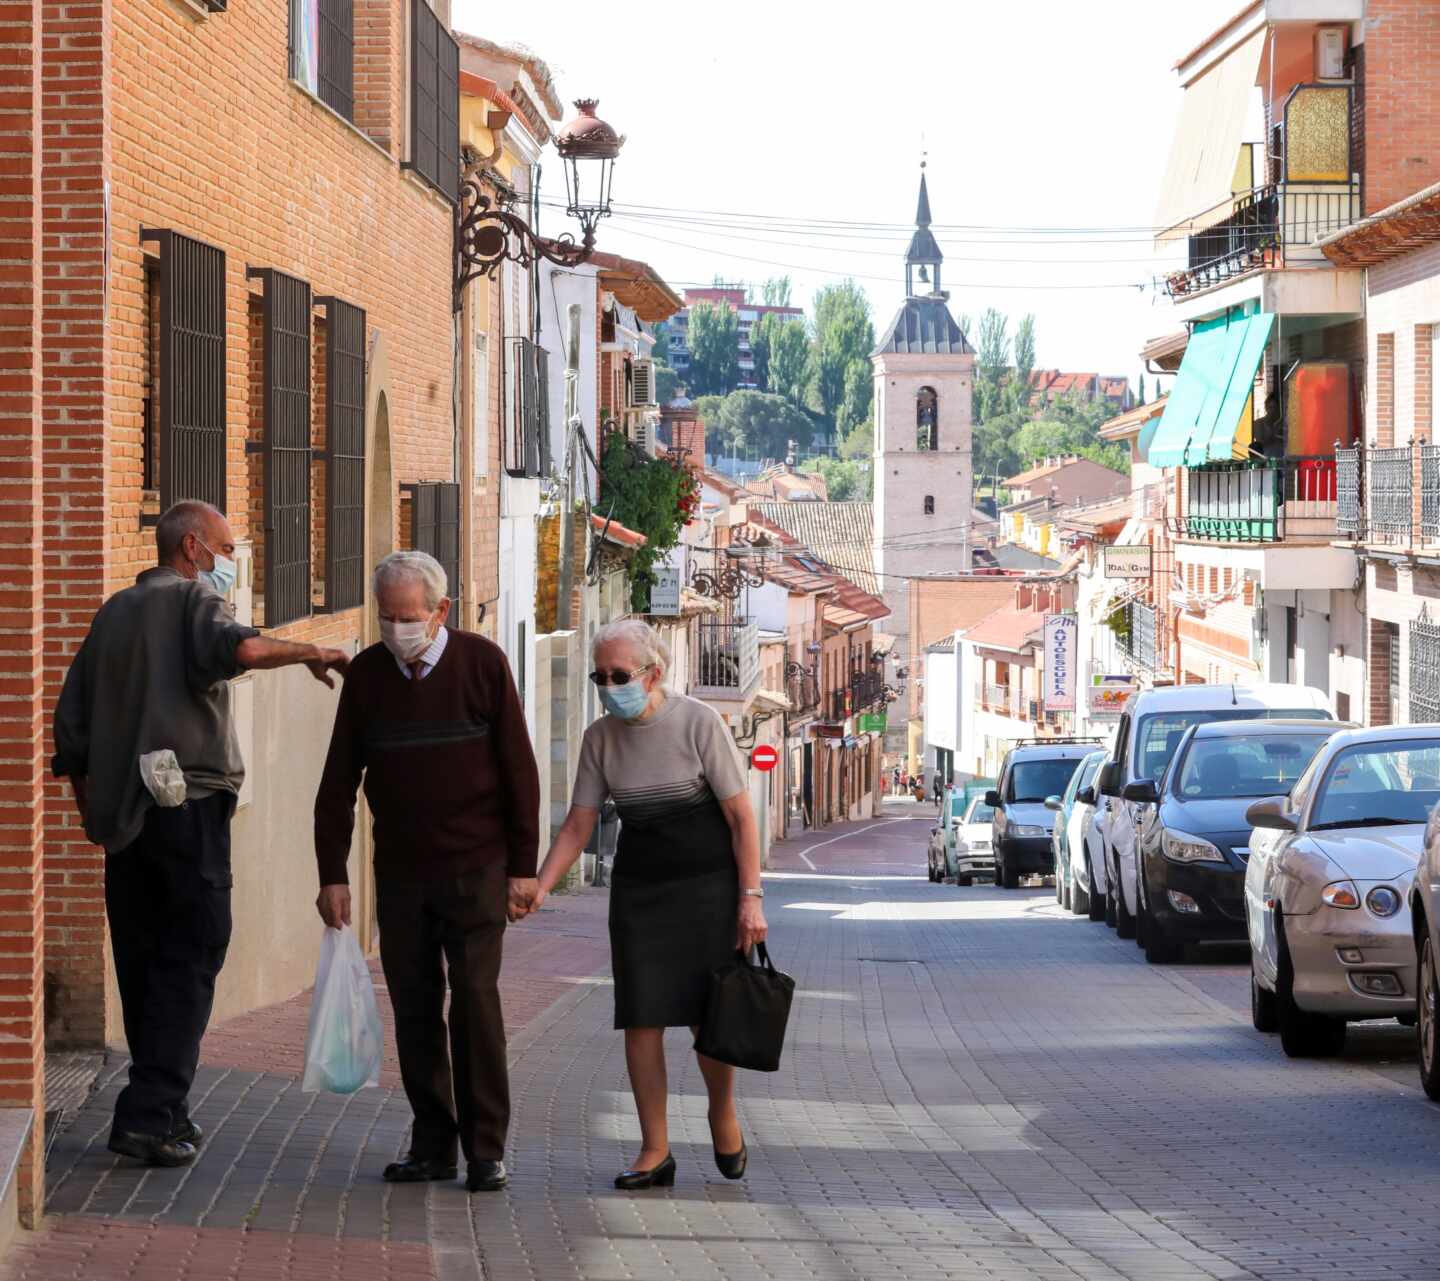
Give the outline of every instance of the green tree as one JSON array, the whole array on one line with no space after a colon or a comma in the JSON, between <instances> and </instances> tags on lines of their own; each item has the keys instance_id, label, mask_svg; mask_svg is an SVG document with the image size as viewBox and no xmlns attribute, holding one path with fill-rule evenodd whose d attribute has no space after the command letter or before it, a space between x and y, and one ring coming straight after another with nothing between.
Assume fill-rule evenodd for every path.
<instances>
[{"instance_id":1,"label":"green tree","mask_svg":"<svg viewBox=\"0 0 1440 1281\"><path fill-rule=\"evenodd\" d=\"M874 449L874 433L873 422L868 418L861 422L857 422L840 440L838 448L839 456L843 459L868 462L873 455Z\"/></svg>"},{"instance_id":2,"label":"green tree","mask_svg":"<svg viewBox=\"0 0 1440 1281\"><path fill-rule=\"evenodd\" d=\"M1145 377L1143 371L1139 377L1138 389L1136 400L1136 405L1143 405L1146 403L1145 396Z\"/></svg>"},{"instance_id":3,"label":"green tree","mask_svg":"<svg viewBox=\"0 0 1440 1281\"><path fill-rule=\"evenodd\" d=\"M1031 375L1035 365L1035 315L1028 314L1021 318L1016 330L1013 346L1013 354L1015 370L1013 382L1019 407L1024 408L1029 401Z\"/></svg>"},{"instance_id":4,"label":"green tree","mask_svg":"<svg viewBox=\"0 0 1440 1281\"><path fill-rule=\"evenodd\" d=\"M754 361L754 380L761 390L772 391L770 384L770 370L771 354L777 332L785 323L783 317L776 313L766 313L752 326L750 338Z\"/></svg>"},{"instance_id":5,"label":"green tree","mask_svg":"<svg viewBox=\"0 0 1440 1281\"><path fill-rule=\"evenodd\" d=\"M691 353L690 380L692 389L699 394L726 394L734 388L739 374L738 319L735 311L727 303L713 304L701 302L691 309L688 326L688 344Z\"/></svg>"},{"instance_id":6,"label":"green tree","mask_svg":"<svg viewBox=\"0 0 1440 1281\"><path fill-rule=\"evenodd\" d=\"M693 471L665 457L651 457L628 440L621 431L609 431L605 438L600 460L598 512L645 536L648 542L634 553L631 561L632 609L646 611L655 562L678 542L682 528L689 518L698 486Z\"/></svg>"},{"instance_id":7,"label":"green tree","mask_svg":"<svg viewBox=\"0 0 1440 1281\"><path fill-rule=\"evenodd\" d=\"M831 425L836 425L845 398L847 373L854 360L868 361L875 342L869 303L863 289L851 279L822 289L815 295L814 391L818 409Z\"/></svg>"},{"instance_id":8,"label":"green tree","mask_svg":"<svg viewBox=\"0 0 1440 1281\"><path fill-rule=\"evenodd\" d=\"M667 364L656 364L655 369L655 381L657 401L660 405L665 405L676 398L679 392L679 377L675 370Z\"/></svg>"},{"instance_id":9,"label":"green tree","mask_svg":"<svg viewBox=\"0 0 1440 1281\"><path fill-rule=\"evenodd\" d=\"M853 459L819 458L814 465L826 482L828 499L832 501L870 500L872 495L872 477L869 465Z\"/></svg>"},{"instance_id":10,"label":"green tree","mask_svg":"<svg viewBox=\"0 0 1440 1281\"><path fill-rule=\"evenodd\" d=\"M868 432L873 406L873 377L869 359L857 359L852 361L845 371L844 394L837 418L837 433L846 438L853 430L864 427Z\"/></svg>"},{"instance_id":11,"label":"green tree","mask_svg":"<svg viewBox=\"0 0 1440 1281\"><path fill-rule=\"evenodd\" d=\"M1129 452L1123 445L1102 441L1097 430L1110 416L1108 404L1104 401L1086 402L1072 395L1046 405L1044 416L1021 427L1015 437L1015 451L1024 465L1030 465L1048 456L1074 454L1128 475L1130 468Z\"/></svg>"},{"instance_id":12,"label":"green tree","mask_svg":"<svg viewBox=\"0 0 1440 1281\"><path fill-rule=\"evenodd\" d=\"M1002 385L1009 371L1011 349L1007 318L995 308L987 308L980 319L977 346L975 387L977 402L977 420L983 420L1002 412Z\"/></svg>"},{"instance_id":13,"label":"green tree","mask_svg":"<svg viewBox=\"0 0 1440 1281\"><path fill-rule=\"evenodd\" d=\"M766 280L761 287L762 301L765 306L789 306L791 302L792 290L792 284L791 277L787 275Z\"/></svg>"},{"instance_id":14,"label":"green tree","mask_svg":"<svg viewBox=\"0 0 1440 1281\"><path fill-rule=\"evenodd\" d=\"M809 385L809 341L804 324L800 319L791 318L783 321L769 332L767 338L767 390L784 397L798 407L803 407L806 402Z\"/></svg>"},{"instance_id":15,"label":"green tree","mask_svg":"<svg viewBox=\"0 0 1440 1281\"><path fill-rule=\"evenodd\" d=\"M763 458L784 459L789 441L794 440L801 449L809 445L813 432L813 425L810 418L785 398L757 391L739 390L725 398L718 418L721 434L736 452L752 452Z\"/></svg>"}]
</instances>

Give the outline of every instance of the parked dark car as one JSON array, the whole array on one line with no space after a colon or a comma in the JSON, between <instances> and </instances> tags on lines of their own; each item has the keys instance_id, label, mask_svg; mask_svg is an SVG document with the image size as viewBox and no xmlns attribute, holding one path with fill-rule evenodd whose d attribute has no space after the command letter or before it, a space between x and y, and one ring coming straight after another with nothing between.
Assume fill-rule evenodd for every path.
<instances>
[{"instance_id":1,"label":"parked dark car","mask_svg":"<svg viewBox=\"0 0 1440 1281\"><path fill-rule=\"evenodd\" d=\"M1287 794L1326 742L1342 725L1310 719L1212 721L1186 730L1160 780L1142 779L1125 785L1123 798L1147 806L1137 837L1140 875L1137 890L1136 941L1153 964L1177 960L1185 943L1246 941L1244 885L1251 827L1245 812L1256 799Z\"/></svg>"},{"instance_id":2,"label":"parked dark car","mask_svg":"<svg viewBox=\"0 0 1440 1281\"><path fill-rule=\"evenodd\" d=\"M1097 745L1094 740L1056 739L1020 741L1007 753L996 787L986 793L985 802L993 808L992 837L996 884L1005 888L1016 888L1022 875L1053 872L1052 832L1056 814L1045 806L1047 797L1064 794L1078 765Z\"/></svg>"}]
</instances>

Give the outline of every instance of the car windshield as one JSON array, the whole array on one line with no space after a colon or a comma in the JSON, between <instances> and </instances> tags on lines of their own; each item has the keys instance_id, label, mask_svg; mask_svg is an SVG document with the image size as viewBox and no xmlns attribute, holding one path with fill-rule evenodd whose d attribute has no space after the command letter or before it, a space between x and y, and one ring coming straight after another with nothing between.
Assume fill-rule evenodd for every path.
<instances>
[{"instance_id":1,"label":"car windshield","mask_svg":"<svg viewBox=\"0 0 1440 1281\"><path fill-rule=\"evenodd\" d=\"M1300 719L1331 720L1329 711L1313 708L1289 709L1266 709L1233 707L1198 711L1181 711L1154 714L1141 718L1138 723L1135 774L1136 779L1149 778L1158 781L1170 763L1186 730L1196 725L1218 721L1269 719Z\"/></svg>"},{"instance_id":2,"label":"car windshield","mask_svg":"<svg viewBox=\"0 0 1440 1281\"><path fill-rule=\"evenodd\" d=\"M1424 823L1440 796L1440 739L1393 740L1358 744L1337 753L1318 786L1310 816L1309 829Z\"/></svg>"},{"instance_id":3,"label":"car windshield","mask_svg":"<svg viewBox=\"0 0 1440 1281\"><path fill-rule=\"evenodd\" d=\"M985 804L983 799L977 799L972 804L963 821L967 824L991 823L995 814L993 808Z\"/></svg>"},{"instance_id":4,"label":"car windshield","mask_svg":"<svg viewBox=\"0 0 1440 1281\"><path fill-rule=\"evenodd\" d=\"M1078 758L1028 760L1017 762L1012 767L1008 801L1014 803L1042 803L1047 797L1063 795L1077 766Z\"/></svg>"},{"instance_id":5,"label":"car windshield","mask_svg":"<svg viewBox=\"0 0 1440 1281\"><path fill-rule=\"evenodd\" d=\"M1240 737L1194 738L1181 764L1174 794L1188 800L1274 796L1288 793L1327 739L1325 735L1288 730Z\"/></svg>"}]
</instances>

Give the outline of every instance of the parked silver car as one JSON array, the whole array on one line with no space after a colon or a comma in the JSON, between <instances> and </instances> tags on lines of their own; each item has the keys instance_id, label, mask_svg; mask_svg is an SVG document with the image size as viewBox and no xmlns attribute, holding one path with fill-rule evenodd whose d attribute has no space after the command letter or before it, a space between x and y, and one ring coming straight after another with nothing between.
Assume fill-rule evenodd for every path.
<instances>
[{"instance_id":1,"label":"parked silver car","mask_svg":"<svg viewBox=\"0 0 1440 1281\"><path fill-rule=\"evenodd\" d=\"M1251 806L1246 817L1253 826L1245 884L1245 908L1252 953L1252 1016L1258 1030L1280 1032L1285 1053L1296 1056L1336 1054L1344 1047L1347 1021L1392 1017L1408 1023L1416 1016L1416 959L1409 900L1429 815L1440 795L1440 726L1403 725L1339 732L1323 747L1287 797L1262 800Z\"/></svg>"},{"instance_id":2,"label":"parked silver car","mask_svg":"<svg viewBox=\"0 0 1440 1281\"><path fill-rule=\"evenodd\" d=\"M1421 857L1409 896L1417 971L1415 1009L1418 1031L1419 1068L1422 1086L1430 1099L1440 1102L1440 805L1432 809L1426 826Z\"/></svg>"}]
</instances>

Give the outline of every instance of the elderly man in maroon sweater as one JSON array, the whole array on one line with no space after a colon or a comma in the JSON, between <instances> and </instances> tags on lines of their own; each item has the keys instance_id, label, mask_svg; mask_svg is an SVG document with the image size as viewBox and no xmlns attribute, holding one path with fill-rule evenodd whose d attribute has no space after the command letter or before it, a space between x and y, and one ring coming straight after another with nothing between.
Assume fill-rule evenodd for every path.
<instances>
[{"instance_id":1,"label":"elderly man in maroon sweater","mask_svg":"<svg viewBox=\"0 0 1440 1281\"><path fill-rule=\"evenodd\" d=\"M382 641L353 658L341 697L315 809L315 839L321 886L317 908L332 928L351 921L347 866L360 778L374 819L375 869L381 959L395 1015L398 1057L414 1119L409 1156L384 1168L389 1182L416 1182L457 1177L457 1145L468 1161L467 1190L494 1191L507 1182L503 1156L510 1113L506 1045L497 983L506 923L524 916L535 893L539 798L538 774L521 702L503 652L483 636L445 629L449 605L444 568L425 552L405 551L389 555L375 568L374 581ZM444 1011L447 969L451 996L448 1055Z\"/></svg>"}]
</instances>

